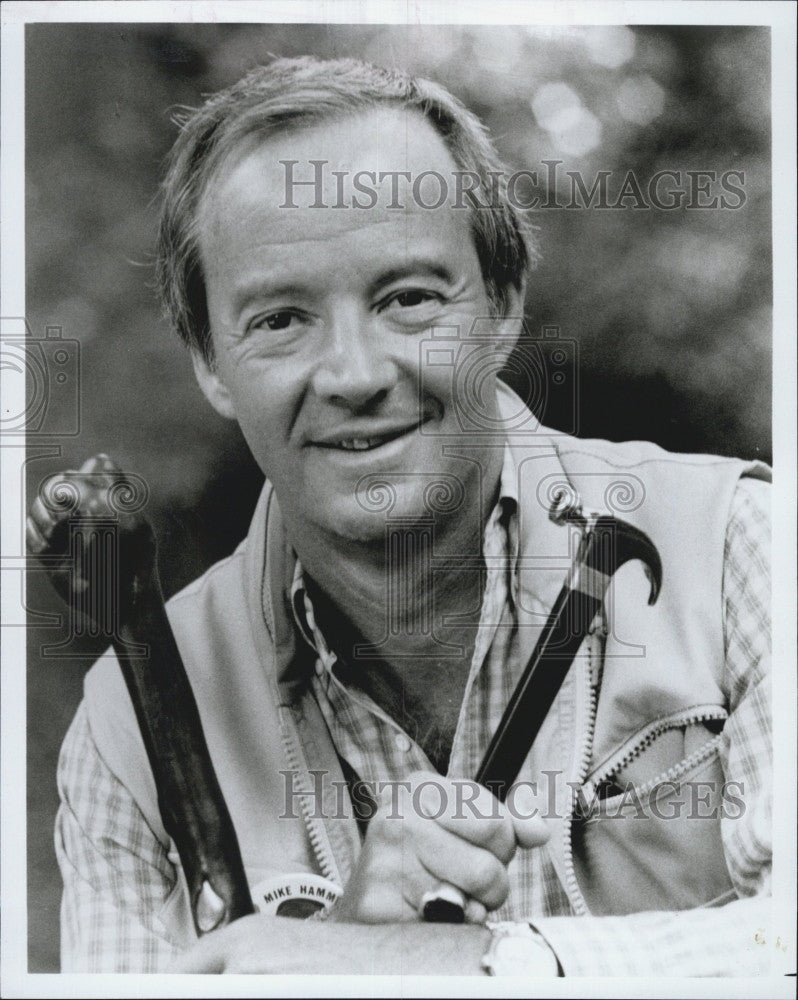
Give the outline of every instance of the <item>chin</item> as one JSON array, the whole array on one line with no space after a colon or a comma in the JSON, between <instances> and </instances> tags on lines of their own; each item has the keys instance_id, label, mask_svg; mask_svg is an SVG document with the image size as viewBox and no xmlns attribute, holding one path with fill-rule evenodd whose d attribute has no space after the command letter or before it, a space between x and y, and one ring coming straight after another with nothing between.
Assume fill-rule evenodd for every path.
<instances>
[{"instance_id":1,"label":"chin","mask_svg":"<svg viewBox=\"0 0 798 1000\"><path fill-rule=\"evenodd\" d=\"M422 495L404 495L400 492L390 495L379 493L376 486L368 497L348 498L346 503L327 505L323 522L316 521L322 529L343 541L368 545L379 544L383 546L390 528L408 528L425 521L431 521L431 514L425 503Z\"/></svg>"}]
</instances>

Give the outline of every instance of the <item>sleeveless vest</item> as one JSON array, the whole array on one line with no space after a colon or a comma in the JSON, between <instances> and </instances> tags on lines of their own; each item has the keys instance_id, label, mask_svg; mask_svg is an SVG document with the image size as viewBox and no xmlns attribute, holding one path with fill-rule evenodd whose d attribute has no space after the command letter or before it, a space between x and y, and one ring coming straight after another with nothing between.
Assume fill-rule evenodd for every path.
<instances>
[{"instance_id":1,"label":"sleeveless vest","mask_svg":"<svg viewBox=\"0 0 798 1000\"><path fill-rule=\"evenodd\" d=\"M719 822L728 798L718 757L726 711L722 685L724 658L722 583L725 528L732 496L740 475L770 478L766 466L712 456L672 454L648 443L583 440L536 427L507 435L517 469L519 505L518 622L522 663L529 654L568 570L574 548L569 529L553 524L546 514L552 498L563 485L578 493L586 509L610 512L645 531L658 548L663 564L663 587L655 606L646 603L650 587L639 562L628 563L614 576L605 605L605 625L585 641L541 729L523 772L547 778L539 783L541 812L558 818L547 850L576 913L626 913L654 909L680 909L724 901L735 896L723 859ZM237 832L250 886L287 873L315 873L344 886L361 843L354 818L341 818L340 766L325 723L306 682L309 652L295 632L287 596L294 565L274 493L266 483L245 543L168 603L168 613L196 697L211 756ZM115 657L109 652L88 672L83 693L99 755L136 801L152 831L168 849L180 876L160 916L172 939L186 946L195 936L179 860L161 822L154 785L133 712ZM521 402L504 386L498 394L503 411L517 415ZM634 794L604 792L614 784L623 790L630 782Z\"/></svg>"}]
</instances>

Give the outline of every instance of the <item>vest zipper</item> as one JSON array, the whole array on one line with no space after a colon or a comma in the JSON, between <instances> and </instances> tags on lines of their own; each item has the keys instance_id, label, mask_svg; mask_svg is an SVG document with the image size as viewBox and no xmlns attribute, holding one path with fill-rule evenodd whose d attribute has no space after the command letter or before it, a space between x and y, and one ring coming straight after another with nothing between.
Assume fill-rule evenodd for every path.
<instances>
[{"instance_id":1,"label":"vest zipper","mask_svg":"<svg viewBox=\"0 0 798 1000\"><path fill-rule=\"evenodd\" d=\"M310 807L310 800L313 794L306 780L307 771L302 763L298 735L288 728L293 725L293 720L281 719L283 742L290 771L299 777L300 785L300 807L311 845L322 875L340 885L340 876L322 825L323 820L314 815ZM285 712L292 713L292 708L282 708L280 714Z\"/></svg>"},{"instance_id":2,"label":"vest zipper","mask_svg":"<svg viewBox=\"0 0 798 1000\"><path fill-rule=\"evenodd\" d=\"M711 757L722 741L723 733L717 733L689 756L660 775L648 781L636 788L637 796L641 798L650 793L658 784L675 780L691 770Z\"/></svg>"},{"instance_id":3,"label":"vest zipper","mask_svg":"<svg viewBox=\"0 0 798 1000\"><path fill-rule=\"evenodd\" d=\"M595 657L599 657L599 668L603 652L605 630L591 632L588 640L591 644L589 665L580 672L587 689L588 716L585 734L579 747L577 778L583 794L592 802L596 786L636 758L663 732L669 729L714 720L721 721L728 718L728 713L719 706L683 712L651 724L636 743L605 764L599 772L586 784L595 729L598 699L597 687L592 680L600 675L593 669L596 664ZM565 888L575 915L587 915L589 910L578 884L573 857L572 828L579 792L572 785L569 800L569 808L563 830ZM636 789L639 797L649 793L659 783L674 780L710 757L722 741L722 733L717 733L684 760L679 762L660 775Z\"/></svg>"},{"instance_id":4,"label":"vest zipper","mask_svg":"<svg viewBox=\"0 0 798 1000\"><path fill-rule=\"evenodd\" d=\"M580 671L582 683L585 683L588 708L587 723L579 749L577 760L577 780L580 786L587 775L592 747L597 711L597 687L593 683L595 657L599 656L599 667L604 642L595 631L588 636L589 650L589 663L583 664ZM572 822L578 798L577 789L570 785L568 813L565 818L563 832L563 860L565 880L565 888L575 915L580 916L588 915L589 911L577 881L573 859Z\"/></svg>"},{"instance_id":5,"label":"vest zipper","mask_svg":"<svg viewBox=\"0 0 798 1000\"><path fill-rule=\"evenodd\" d=\"M619 755L609 760L583 787L582 792L591 802L598 785L628 765L653 743L656 738L667 730L709 721L725 721L729 714L720 706L678 713L665 719L657 721L646 728L638 741ZM636 789L639 794L652 788L660 782L670 780L699 763L706 757L710 756L721 734L716 734L684 760L670 768L665 772Z\"/></svg>"}]
</instances>

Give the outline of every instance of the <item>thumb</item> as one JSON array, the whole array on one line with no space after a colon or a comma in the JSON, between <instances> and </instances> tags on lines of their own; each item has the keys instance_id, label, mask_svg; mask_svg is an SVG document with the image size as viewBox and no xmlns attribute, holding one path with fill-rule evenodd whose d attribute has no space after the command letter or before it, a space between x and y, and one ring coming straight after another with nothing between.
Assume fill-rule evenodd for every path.
<instances>
[{"instance_id":1,"label":"thumb","mask_svg":"<svg viewBox=\"0 0 798 1000\"><path fill-rule=\"evenodd\" d=\"M519 845L524 848L538 847L547 842L551 832L548 825L539 814L536 797L531 788L524 783L511 789L511 795L508 796L506 804L512 819L516 839Z\"/></svg>"}]
</instances>

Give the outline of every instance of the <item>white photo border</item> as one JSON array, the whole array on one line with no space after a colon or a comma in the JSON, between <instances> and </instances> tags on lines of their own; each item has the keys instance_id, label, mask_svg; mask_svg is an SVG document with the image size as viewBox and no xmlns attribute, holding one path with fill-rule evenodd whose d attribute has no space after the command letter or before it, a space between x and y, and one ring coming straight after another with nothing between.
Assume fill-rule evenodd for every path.
<instances>
[{"instance_id":1,"label":"white photo border","mask_svg":"<svg viewBox=\"0 0 798 1000\"><path fill-rule=\"evenodd\" d=\"M25 316L24 137L24 28L30 22L183 22L463 24L600 24L763 25L772 28L772 96L774 364L773 430L774 480L774 655L776 664L775 733L776 761L774 915L788 949L782 974L764 979L673 980L655 983L624 979L547 981L545 992L552 996L637 997L641 996L762 997L795 996L795 980L784 975L795 968L796 700L796 508L796 204L795 5L787 2L567 2L558 3L395 0L317 3L298 0L290 2L96 2L7 2L2 5L2 144L0 316ZM513 980L431 979L427 977L234 977L29 974L27 968L25 769L26 710L24 629L2 628L2 775L0 785L2 808L2 952L0 993L5 996L157 996L161 997L282 996L455 996L521 996L530 994L530 984ZM25 449L4 443L1 451L3 568L16 566L18 541ZM14 386L2 372L4 405L19 413L25 406L8 395ZM3 589L3 621L18 592Z\"/></svg>"}]
</instances>

